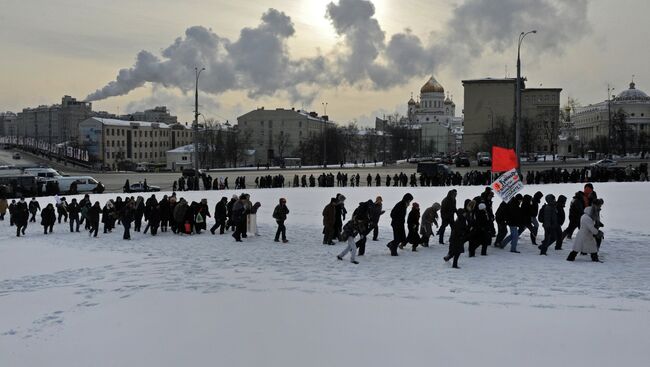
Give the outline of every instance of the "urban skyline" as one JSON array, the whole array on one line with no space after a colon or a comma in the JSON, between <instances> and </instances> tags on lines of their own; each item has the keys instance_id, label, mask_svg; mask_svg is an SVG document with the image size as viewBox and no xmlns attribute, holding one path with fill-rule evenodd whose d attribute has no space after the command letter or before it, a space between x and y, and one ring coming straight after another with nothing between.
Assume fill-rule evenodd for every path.
<instances>
[{"instance_id":1,"label":"urban skyline","mask_svg":"<svg viewBox=\"0 0 650 367\"><path fill-rule=\"evenodd\" d=\"M326 78L341 78L339 82L324 84L317 72L314 82L289 93L284 92L291 82L281 81L275 84L265 75L257 79L271 84L251 86L250 80L229 88L213 85L211 93L201 92L200 105L206 117L234 121L236 117L256 107L294 107L323 112L321 102L327 101L329 114L337 121L345 122L356 119L367 127L378 116L395 112L406 113L404 102L433 74L454 98L461 112L463 108L462 79L497 77L515 76L516 36L520 30L539 28L539 33L525 42L522 57L529 87L550 86L563 88L563 103L570 95L585 105L605 100L607 83L616 87L615 93L624 90L634 74L638 86L648 85L643 65L650 51L638 47L650 34L642 25L643 8L649 5L639 1L624 2L612 10L605 1L550 2L515 2L520 6L512 6L512 1L489 2L472 0L459 3L411 1L399 7L387 1L374 1L374 11L365 1L306 1L262 2L246 5L246 11L225 1L208 2L198 1L189 5L161 3L155 14L144 13L146 2L136 9L123 7L120 0L110 7L68 0L54 10L47 4L31 5L9 0L10 12L1 15L7 67L0 74L10 88L4 88L0 95L4 103L1 109L19 112L23 108L52 103L66 93L81 99L113 81L120 69L131 68L139 51L146 50L163 61L171 61L159 50L171 48L176 38L198 29L242 45L243 34L274 24L290 24L292 28L273 31L285 34L286 57L292 62L309 62L319 53L327 62L338 63L321 69ZM95 109L124 114L165 104L183 121L191 121L193 94L188 86L194 82L191 74L182 86L174 80L163 80L170 88L165 88L162 83L147 83L125 95L93 101ZM386 65L392 39L420 40L424 56L416 50L395 62L400 66L392 80L382 80L372 74L373 68ZM362 64L370 60L359 52L351 54L357 44L354 37L372 35L375 30L384 37L373 44L380 56L375 63ZM27 33L20 19L28 14L34 16L55 15L66 21L52 24L39 23ZM553 30L534 20L530 27L522 20L528 16L551 11L559 13ZM196 7L207 9L188 22L170 14L187 14ZM341 55L357 58L352 66L335 58ZM498 20L507 23L497 29L485 22ZM277 15L279 19L259 20L263 14ZM235 70L234 75L255 76L254 71L243 72ZM457 62L462 56L469 56L470 62ZM352 15L345 17L339 13L343 8ZM90 28L89 19L101 26ZM361 71L352 67L360 65L368 66ZM206 82L213 82L207 69ZM472 37L477 30L487 34ZM141 14L137 27L132 21ZM61 11L74 7L76 12ZM184 96L178 86L187 90Z\"/></svg>"}]
</instances>

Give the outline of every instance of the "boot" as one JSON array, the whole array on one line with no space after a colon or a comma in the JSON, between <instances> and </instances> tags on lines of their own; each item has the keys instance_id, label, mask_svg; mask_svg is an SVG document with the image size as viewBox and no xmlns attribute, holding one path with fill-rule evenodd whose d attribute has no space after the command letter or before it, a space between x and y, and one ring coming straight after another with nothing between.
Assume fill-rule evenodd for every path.
<instances>
[{"instance_id":1,"label":"boot","mask_svg":"<svg viewBox=\"0 0 650 367\"><path fill-rule=\"evenodd\" d=\"M536 240L536 236L532 233L531 232L530 237L531 241L533 245L537 246Z\"/></svg>"},{"instance_id":2,"label":"boot","mask_svg":"<svg viewBox=\"0 0 650 367\"><path fill-rule=\"evenodd\" d=\"M574 261L578 253L575 251L571 251L567 258L567 261Z\"/></svg>"},{"instance_id":3,"label":"boot","mask_svg":"<svg viewBox=\"0 0 650 367\"><path fill-rule=\"evenodd\" d=\"M592 253L591 256L592 262L602 262L599 258L598 253Z\"/></svg>"},{"instance_id":4,"label":"boot","mask_svg":"<svg viewBox=\"0 0 650 367\"><path fill-rule=\"evenodd\" d=\"M417 252L417 249L418 245L416 244L412 246L412 252Z\"/></svg>"}]
</instances>

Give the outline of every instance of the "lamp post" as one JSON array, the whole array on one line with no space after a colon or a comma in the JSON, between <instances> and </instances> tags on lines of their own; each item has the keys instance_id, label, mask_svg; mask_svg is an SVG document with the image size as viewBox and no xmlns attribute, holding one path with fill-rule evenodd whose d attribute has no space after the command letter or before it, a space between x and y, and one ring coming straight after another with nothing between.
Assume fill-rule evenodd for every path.
<instances>
[{"instance_id":1,"label":"lamp post","mask_svg":"<svg viewBox=\"0 0 650 367\"><path fill-rule=\"evenodd\" d=\"M520 157L521 151L521 63L520 54L521 46L525 37L529 34L533 33L537 33L536 29L528 32L523 32L519 35L517 57L517 67L516 90L516 121L515 119L516 135L515 137L516 141L516 153L519 165L520 165L521 161Z\"/></svg>"},{"instance_id":2,"label":"lamp post","mask_svg":"<svg viewBox=\"0 0 650 367\"><path fill-rule=\"evenodd\" d=\"M198 109L198 85L200 73L206 69L204 68L199 69L195 67L195 111L194 122L193 126L194 134L193 138L194 144L194 166L196 174L198 175L199 168L199 164L198 137L198 118L199 114Z\"/></svg>"},{"instance_id":3,"label":"lamp post","mask_svg":"<svg viewBox=\"0 0 650 367\"><path fill-rule=\"evenodd\" d=\"M612 126L611 105L611 101L612 91L613 93L614 89L613 87L612 89L608 83L607 91L608 91L607 97L608 117L608 133L607 154L612 154L611 150L612 150L612 141L613 131Z\"/></svg>"},{"instance_id":4,"label":"lamp post","mask_svg":"<svg viewBox=\"0 0 650 367\"><path fill-rule=\"evenodd\" d=\"M326 139L327 125L326 127L327 122L324 116L327 116L327 108L328 104L327 102L323 102L322 104L324 109L324 112L322 120L323 126L323 168L327 168L327 159L326 154L327 150L326 149Z\"/></svg>"}]
</instances>

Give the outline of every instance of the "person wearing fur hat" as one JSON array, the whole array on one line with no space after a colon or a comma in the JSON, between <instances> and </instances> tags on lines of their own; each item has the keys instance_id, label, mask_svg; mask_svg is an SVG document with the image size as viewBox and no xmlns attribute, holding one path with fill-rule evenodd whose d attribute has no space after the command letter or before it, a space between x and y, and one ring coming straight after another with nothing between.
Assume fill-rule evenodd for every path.
<instances>
[{"instance_id":1,"label":"person wearing fur hat","mask_svg":"<svg viewBox=\"0 0 650 367\"><path fill-rule=\"evenodd\" d=\"M425 210L422 215L422 221L420 229L420 233L422 237L421 242L422 246L429 247L429 240L433 233L433 224L438 228L438 212L442 206L436 202L430 207Z\"/></svg>"},{"instance_id":2,"label":"person wearing fur hat","mask_svg":"<svg viewBox=\"0 0 650 367\"><path fill-rule=\"evenodd\" d=\"M415 202L411 204L411 208L412 207L407 219L407 223L408 231L407 240L412 246L412 251L415 252L417 248L421 241L419 234L420 220L420 209L418 203ZM404 245L403 243L399 248L403 249Z\"/></svg>"},{"instance_id":3,"label":"person wearing fur hat","mask_svg":"<svg viewBox=\"0 0 650 367\"><path fill-rule=\"evenodd\" d=\"M580 220L580 226L577 234L574 240L573 248L566 261L574 261L578 253L589 253L593 262L600 262L598 251L599 250L597 240L604 238L603 232L597 228L596 224L600 221L600 213L603 203L602 199L595 199L591 204L591 206L585 208L584 213Z\"/></svg>"},{"instance_id":4,"label":"person wearing fur hat","mask_svg":"<svg viewBox=\"0 0 650 367\"><path fill-rule=\"evenodd\" d=\"M414 197L409 193L404 195L402 200L395 205L391 211L391 226L393 230L393 240L386 245L391 250L391 256L398 256L397 249L399 246L405 244L407 241L404 225L406 220L407 209Z\"/></svg>"},{"instance_id":5,"label":"person wearing fur hat","mask_svg":"<svg viewBox=\"0 0 650 367\"><path fill-rule=\"evenodd\" d=\"M286 205L286 198L279 198L279 204L275 208L273 212L273 217L276 221L278 225L278 229L277 229L274 241L278 243L281 235L282 237L282 242L285 243L289 242L286 237L286 228L284 223L286 220L289 213L289 209Z\"/></svg>"}]
</instances>

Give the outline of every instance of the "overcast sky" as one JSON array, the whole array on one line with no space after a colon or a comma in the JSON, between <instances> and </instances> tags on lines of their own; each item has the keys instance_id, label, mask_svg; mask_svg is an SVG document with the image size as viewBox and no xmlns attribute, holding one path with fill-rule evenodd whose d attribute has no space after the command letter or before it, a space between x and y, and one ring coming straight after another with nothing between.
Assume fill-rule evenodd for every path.
<instances>
[{"instance_id":1,"label":"overcast sky","mask_svg":"<svg viewBox=\"0 0 650 367\"><path fill-rule=\"evenodd\" d=\"M627 88L633 74L638 88L650 92L650 31L647 20L650 10L650 0L590 0L375 0L370 3L363 0L277 0L273 1L179 0L0 0L0 110L20 111L23 107L57 103L64 94L94 100L94 109L124 113L165 104L183 121L191 121L195 64L207 68L201 76L200 110L206 118L235 120L237 116L257 107L302 107L322 113L326 101L328 114L339 123L355 120L367 125L376 116L404 110L412 91L415 95L431 74L451 93L462 112L462 79L488 77L515 76L516 43L519 32L537 28L538 34L527 37L521 55L528 86L561 87L563 102L570 96L587 105L605 99L608 82L619 92Z\"/></svg>"}]
</instances>

